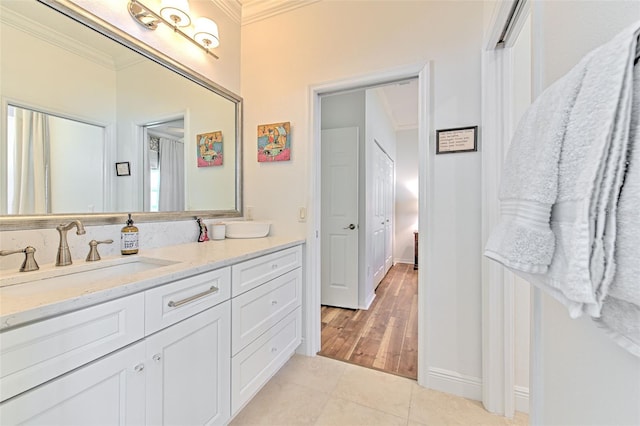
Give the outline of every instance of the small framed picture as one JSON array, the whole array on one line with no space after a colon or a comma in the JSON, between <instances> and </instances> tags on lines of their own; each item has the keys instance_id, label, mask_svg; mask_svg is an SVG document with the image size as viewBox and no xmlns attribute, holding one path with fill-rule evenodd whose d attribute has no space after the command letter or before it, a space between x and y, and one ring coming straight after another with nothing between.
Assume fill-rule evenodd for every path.
<instances>
[{"instance_id":1,"label":"small framed picture","mask_svg":"<svg viewBox=\"0 0 640 426\"><path fill-rule=\"evenodd\" d=\"M466 152L477 151L477 132L478 126L467 127L437 130L436 139L436 154Z\"/></svg>"},{"instance_id":2,"label":"small framed picture","mask_svg":"<svg viewBox=\"0 0 640 426\"><path fill-rule=\"evenodd\" d=\"M117 176L130 176L130 163L128 162L117 162L116 164L115 162Z\"/></svg>"}]
</instances>

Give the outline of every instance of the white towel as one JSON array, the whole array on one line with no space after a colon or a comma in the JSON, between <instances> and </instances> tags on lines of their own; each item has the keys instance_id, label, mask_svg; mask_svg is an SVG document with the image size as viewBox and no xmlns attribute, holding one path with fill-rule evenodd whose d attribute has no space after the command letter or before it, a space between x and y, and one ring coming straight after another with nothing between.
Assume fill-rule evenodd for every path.
<instances>
[{"instance_id":1,"label":"white towel","mask_svg":"<svg viewBox=\"0 0 640 426\"><path fill-rule=\"evenodd\" d=\"M548 88L533 104L522 119L511 145L504 168L500 194L503 217L487 242L485 255L500 262L534 284L546 290L568 308L571 317L578 317L584 312L598 318L615 271L614 248L616 233L616 209L624 174L630 124L633 63L640 26L639 22L621 32L611 41L590 53L564 77Z\"/></svg>"},{"instance_id":2,"label":"white towel","mask_svg":"<svg viewBox=\"0 0 640 426\"><path fill-rule=\"evenodd\" d=\"M640 215L640 64L636 65L634 70L633 99L630 130L628 163L624 181L619 200L617 214L617 233L615 245L616 273L607 296L604 300L600 318L597 321L619 345L623 347L636 356L640 357Z\"/></svg>"}]
</instances>

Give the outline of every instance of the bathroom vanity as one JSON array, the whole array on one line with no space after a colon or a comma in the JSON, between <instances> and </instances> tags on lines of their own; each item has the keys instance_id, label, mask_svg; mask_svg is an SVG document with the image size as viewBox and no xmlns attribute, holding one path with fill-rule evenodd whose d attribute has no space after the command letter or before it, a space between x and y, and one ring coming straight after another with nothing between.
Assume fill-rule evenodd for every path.
<instances>
[{"instance_id":1,"label":"bathroom vanity","mask_svg":"<svg viewBox=\"0 0 640 426\"><path fill-rule=\"evenodd\" d=\"M64 268L42 267L33 280L0 287L0 424L226 424L285 363L301 342L301 300L303 273L302 240L269 237L257 239L213 241L205 243L193 243L144 251L137 260L155 265L147 268L129 266L131 273L116 273L94 282L84 282L76 277L91 277L82 263ZM134 257L104 259L106 271L114 265L134 262ZM3 286L30 273L16 273L1 280ZM73 268L63 275L56 275L66 268Z\"/></svg>"}]
</instances>

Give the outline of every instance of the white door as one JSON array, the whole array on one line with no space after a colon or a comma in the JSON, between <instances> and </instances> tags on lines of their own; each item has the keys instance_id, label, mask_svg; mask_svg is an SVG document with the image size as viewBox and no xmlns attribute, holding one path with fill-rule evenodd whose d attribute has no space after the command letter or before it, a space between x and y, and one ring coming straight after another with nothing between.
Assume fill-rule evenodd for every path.
<instances>
[{"instance_id":1,"label":"white door","mask_svg":"<svg viewBox=\"0 0 640 426\"><path fill-rule=\"evenodd\" d=\"M394 218L395 183L394 180L394 163L392 159L385 155L385 182L384 180L385 201L385 265L384 269L386 274L393 265L393 252Z\"/></svg>"},{"instance_id":2,"label":"white door","mask_svg":"<svg viewBox=\"0 0 640 426\"><path fill-rule=\"evenodd\" d=\"M355 127L322 130L321 139L321 252L321 304L326 305L354 309L358 308L358 147L359 129Z\"/></svg>"},{"instance_id":3,"label":"white door","mask_svg":"<svg viewBox=\"0 0 640 426\"><path fill-rule=\"evenodd\" d=\"M5 425L23 424L28 425L66 426L75 425L81 426L98 425L145 425L145 383L144 344L141 342L125 348L86 366L78 369L6 401L0 405L0 424Z\"/></svg>"},{"instance_id":4,"label":"white door","mask_svg":"<svg viewBox=\"0 0 640 426\"><path fill-rule=\"evenodd\" d=\"M386 237L385 233L386 215L386 196L385 194L387 161L388 157L377 142L373 144L374 148L373 161L373 172L372 176L373 186L371 219L372 227L372 265L374 288L378 285L384 277L386 273L385 266L385 255Z\"/></svg>"},{"instance_id":5,"label":"white door","mask_svg":"<svg viewBox=\"0 0 640 426\"><path fill-rule=\"evenodd\" d=\"M226 424L230 418L230 302L227 301L165 329L145 339L148 363L147 382L147 425L203 425Z\"/></svg>"}]
</instances>

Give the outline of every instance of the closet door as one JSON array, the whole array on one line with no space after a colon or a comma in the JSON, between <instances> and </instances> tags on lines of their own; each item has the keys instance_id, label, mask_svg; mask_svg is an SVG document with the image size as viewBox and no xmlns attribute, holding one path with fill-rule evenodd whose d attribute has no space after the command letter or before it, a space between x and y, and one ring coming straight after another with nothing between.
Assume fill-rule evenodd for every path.
<instances>
[{"instance_id":1,"label":"closet door","mask_svg":"<svg viewBox=\"0 0 640 426\"><path fill-rule=\"evenodd\" d=\"M393 246L394 224L394 218L395 180L394 163L392 159L385 155L385 168L384 191L384 211L385 215L384 220L385 245L384 254L384 270L386 274L393 265Z\"/></svg>"},{"instance_id":2,"label":"closet door","mask_svg":"<svg viewBox=\"0 0 640 426\"><path fill-rule=\"evenodd\" d=\"M386 217L386 201L385 196L387 159L389 158L376 141L374 144L373 175L372 214L372 263L374 286L375 288L379 284L386 274L385 265L385 255L386 237L385 233Z\"/></svg>"}]
</instances>

